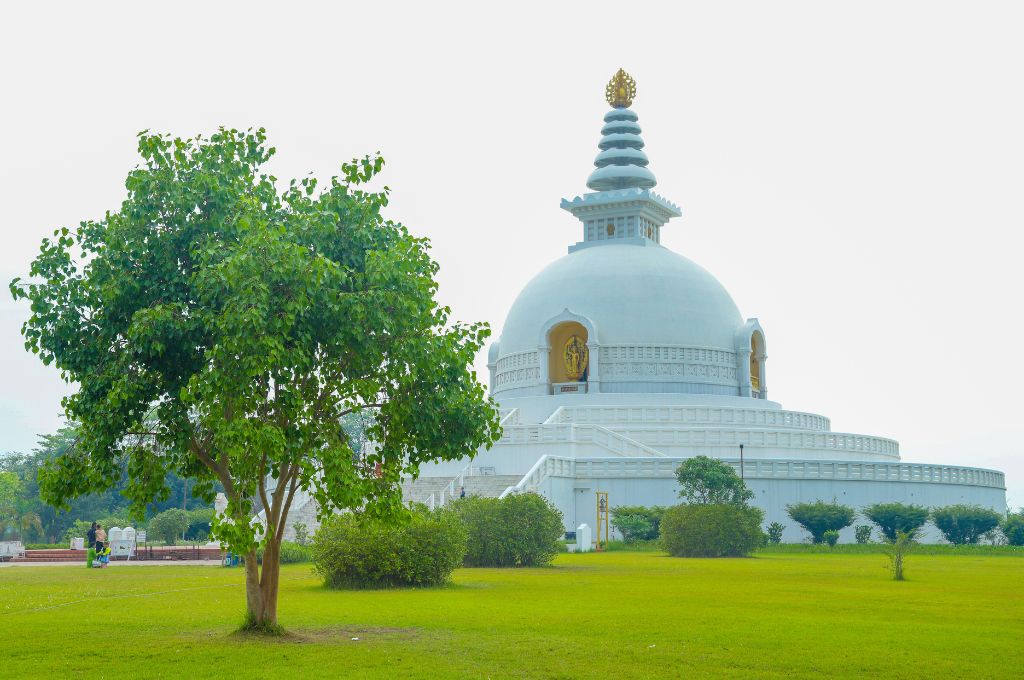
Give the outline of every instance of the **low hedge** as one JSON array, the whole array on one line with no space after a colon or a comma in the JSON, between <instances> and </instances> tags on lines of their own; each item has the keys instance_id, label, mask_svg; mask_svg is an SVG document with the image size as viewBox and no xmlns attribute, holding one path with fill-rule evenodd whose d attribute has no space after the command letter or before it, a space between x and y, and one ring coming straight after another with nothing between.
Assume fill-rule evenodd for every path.
<instances>
[{"instance_id":1,"label":"low hedge","mask_svg":"<svg viewBox=\"0 0 1024 680\"><path fill-rule=\"evenodd\" d=\"M406 521L398 524L384 523L356 513L336 515L327 519L314 536L312 547L314 571L322 577L329 588L365 589L377 588L438 586L447 583L454 569L460 565L466 552L466 529L456 514L446 510L431 512L424 509L412 510Z\"/></svg>"},{"instance_id":2,"label":"low hedge","mask_svg":"<svg viewBox=\"0 0 1024 680\"><path fill-rule=\"evenodd\" d=\"M680 557L738 557L748 555L766 541L760 527L764 513L757 508L731 504L683 504L666 509L661 521L661 539L663 547L670 555Z\"/></svg>"},{"instance_id":3,"label":"low hedge","mask_svg":"<svg viewBox=\"0 0 1024 680\"><path fill-rule=\"evenodd\" d=\"M289 541L282 541L280 548L279 563L284 564L307 563L312 560L312 547L308 545L303 545ZM261 564L264 551L261 547L257 552L257 560Z\"/></svg>"},{"instance_id":4,"label":"low hedge","mask_svg":"<svg viewBox=\"0 0 1024 680\"><path fill-rule=\"evenodd\" d=\"M531 567L548 565L563 548L564 526L561 512L543 497L535 493L510 494L504 498L467 497L452 504L452 509L461 519L466 526L468 542L464 563L468 567Z\"/></svg>"}]
</instances>

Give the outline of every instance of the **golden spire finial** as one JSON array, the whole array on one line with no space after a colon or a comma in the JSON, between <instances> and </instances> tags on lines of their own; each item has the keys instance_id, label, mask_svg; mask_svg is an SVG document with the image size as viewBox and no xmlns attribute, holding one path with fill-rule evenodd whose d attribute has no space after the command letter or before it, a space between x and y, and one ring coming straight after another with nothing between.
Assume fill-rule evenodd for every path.
<instances>
[{"instance_id":1,"label":"golden spire finial","mask_svg":"<svg viewBox=\"0 0 1024 680\"><path fill-rule=\"evenodd\" d=\"M616 108L625 108L631 106L632 101L636 94L636 84L633 78L620 68L606 86L606 99L610 105Z\"/></svg>"}]
</instances>

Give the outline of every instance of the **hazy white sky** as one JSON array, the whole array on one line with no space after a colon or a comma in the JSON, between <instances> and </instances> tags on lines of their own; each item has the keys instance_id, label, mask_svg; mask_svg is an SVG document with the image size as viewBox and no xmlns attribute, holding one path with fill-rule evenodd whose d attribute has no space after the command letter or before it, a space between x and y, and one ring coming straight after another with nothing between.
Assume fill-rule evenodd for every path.
<instances>
[{"instance_id":1,"label":"hazy white sky","mask_svg":"<svg viewBox=\"0 0 1024 680\"><path fill-rule=\"evenodd\" d=\"M1017 2L814 2L623 3L468 3L464 5L175 2L157 8L135 3L19 3L6 7L0 29L0 187L3 222L0 282L25 274L42 238L54 229L118 208L126 173L136 164L135 133L146 128L185 136L223 126L265 126L279 152L271 169L279 177L334 174L342 160L380 150L387 157L386 182L394 190L390 215L431 240L441 268L441 297L461 320L488 320L497 334L515 295L530 277L581 237L577 220L558 208L559 199L581 193L597 149L605 83L620 65L638 80L637 110L660 193L683 206L684 216L663 230L663 243L708 268L730 290L745 317L758 317L766 330L771 398L789 408L826 414L836 430L897 438L905 460L991 467L1006 471L1011 505L1024 505L1024 322L1020 313L1024 167L1024 6ZM24 351L18 330L28 311L0 295L0 451L30 449L39 434L57 428L64 387L56 374Z\"/></svg>"}]
</instances>

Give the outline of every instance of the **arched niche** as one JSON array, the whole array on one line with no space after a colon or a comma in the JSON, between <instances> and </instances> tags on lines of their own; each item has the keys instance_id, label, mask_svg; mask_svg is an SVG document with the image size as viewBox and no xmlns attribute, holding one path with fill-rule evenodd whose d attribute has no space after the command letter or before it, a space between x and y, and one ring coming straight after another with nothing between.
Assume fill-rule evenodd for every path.
<instances>
[{"instance_id":1,"label":"arched niche","mask_svg":"<svg viewBox=\"0 0 1024 680\"><path fill-rule=\"evenodd\" d=\"M764 336L760 330L756 330L751 334L750 343L750 366L751 388L755 396L760 396L765 387L764 378L764 362L766 358Z\"/></svg>"},{"instance_id":2,"label":"arched niche","mask_svg":"<svg viewBox=\"0 0 1024 680\"><path fill-rule=\"evenodd\" d=\"M538 347L540 355L541 381L549 394L585 393L599 391L600 375L598 350L600 337L598 329L591 319L565 308L561 313L547 320L538 330ZM569 373L565 366L565 355L566 343L574 334L587 349L586 371L576 380L568 380Z\"/></svg>"},{"instance_id":3,"label":"arched niche","mask_svg":"<svg viewBox=\"0 0 1024 680\"><path fill-rule=\"evenodd\" d=\"M767 399L767 385L765 373L765 365L767 357L765 336L764 332L756 318L751 318L737 330L736 337L737 364L740 386L739 396Z\"/></svg>"},{"instance_id":4,"label":"arched niche","mask_svg":"<svg viewBox=\"0 0 1024 680\"><path fill-rule=\"evenodd\" d=\"M570 320L558 323L552 327L548 333L548 345L551 349L548 358L548 375L551 383L586 382L590 371L589 332L579 321Z\"/></svg>"}]
</instances>

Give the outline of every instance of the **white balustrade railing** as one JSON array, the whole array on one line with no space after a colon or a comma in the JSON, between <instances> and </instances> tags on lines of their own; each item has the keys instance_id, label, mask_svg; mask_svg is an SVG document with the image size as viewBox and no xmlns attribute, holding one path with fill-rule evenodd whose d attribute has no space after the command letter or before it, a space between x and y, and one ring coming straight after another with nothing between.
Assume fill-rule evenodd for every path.
<instances>
[{"instance_id":1,"label":"white balustrade railing","mask_svg":"<svg viewBox=\"0 0 1024 680\"><path fill-rule=\"evenodd\" d=\"M506 426L498 445L561 443L559 442L594 443L622 455L664 455L662 447L737 447L741 444L754 448L781 450L811 450L874 454L895 457L899 456L899 443L890 439L849 433L698 427L685 428L662 426L632 426L609 428L599 424L563 423Z\"/></svg>"},{"instance_id":2,"label":"white balustrade railing","mask_svg":"<svg viewBox=\"0 0 1024 680\"><path fill-rule=\"evenodd\" d=\"M511 426L504 429L503 435L497 444L588 443L592 443L619 456L650 456L659 457L665 454L624 434L598 425L588 424L546 424Z\"/></svg>"},{"instance_id":3,"label":"white balustrade railing","mask_svg":"<svg viewBox=\"0 0 1024 680\"><path fill-rule=\"evenodd\" d=\"M1005 488L1004 473L985 469L927 464L843 461L785 460L745 460L743 473L746 479L822 479L856 481L892 481L953 484ZM577 477L640 476L673 477L682 458L644 459L633 458L629 459L576 459L575 472ZM739 459L722 459L739 473L740 463Z\"/></svg>"},{"instance_id":4,"label":"white balustrade railing","mask_svg":"<svg viewBox=\"0 0 1024 680\"><path fill-rule=\"evenodd\" d=\"M899 443L892 439L847 433L744 429L707 428L632 427L628 426L615 429L626 437L653 447L693 447L714 446L733 447L741 444L752 447L775 449L833 450L855 453L870 453L897 457L899 453Z\"/></svg>"},{"instance_id":5,"label":"white balustrade railing","mask_svg":"<svg viewBox=\"0 0 1024 680\"><path fill-rule=\"evenodd\" d=\"M869 481L883 481L976 486L1005 489L1005 476L1001 472L978 468L906 463L877 463L845 461L771 460L745 460L743 476L747 479ZM674 478L678 467L685 458L657 458L577 459L546 455L541 457L517 485L508 487L501 496L536 489L547 477L596 478ZM722 459L738 472L740 467L739 459Z\"/></svg>"},{"instance_id":6,"label":"white balustrade railing","mask_svg":"<svg viewBox=\"0 0 1024 680\"><path fill-rule=\"evenodd\" d=\"M576 462L574 459L557 456L549 456L545 455L540 458L516 485L507 487L498 498L503 498L511 493L519 493L534 489L547 477L575 477L575 466Z\"/></svg>"},{"instance_id":7,"label":"white balustrade railing","mask_svg":"<svg viewBox=\"0 0 1024 680\"><path fill-rule=\"evenodd\" d=\"M499 409L499 422L501 426L512 425L516 425L520 424L519 409L517 408L505 409Z\"/></svg>"},{"instance_id":8,"label":"white balustrade railing","mask_svg":"<svg viewBox=\"0 0 1024 680\"><path fill-rule=\"evenodd\" d=\"M665 406L563 406L558 408L545 423L590 423L602 425L636 424L653 425L717 425L755 427L769 427L827 432L830 428L830 419L816 414L776 409L761 409L733 407Z\"/></svg>"}]
</instances>

